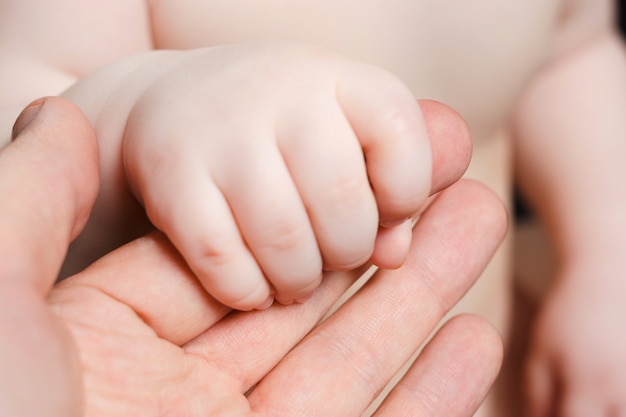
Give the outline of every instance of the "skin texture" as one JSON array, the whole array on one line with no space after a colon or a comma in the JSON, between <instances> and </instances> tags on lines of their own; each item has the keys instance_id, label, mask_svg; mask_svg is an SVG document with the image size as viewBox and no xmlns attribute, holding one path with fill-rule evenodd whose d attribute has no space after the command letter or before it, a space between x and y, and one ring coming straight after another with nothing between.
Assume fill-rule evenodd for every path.
<instances>
[{"instance_id":1,"label":"skin texture","mask_svg":"<svg viewBox=\"0 0 626 417\"><path fill-rule=\"evenodd\" d=\"M2 336L0 408L2 415L93 416L142 415L147 416L360 415L384 384L419 345L443 315L473 283L501 241L506 229L506 216L500 201L484 186L463 180L433 197L414 231L410 255L401 269L377 273L359 293L318 326L319 320L360 272L329 273L308 303L289 306L276 305L264 311L233 312L209 296L164 235L155 232L120 248L81 273L53 286L68 243L80 230L94 202L98 185L97 152L93 132L79 109L61 98L46 98L39 108L31 106L16 123L16 140L0 153L0 194L3 202L0 223L2 253L7 255L0 264L0 330ZM497 375L503 348L494 329L478 317L460 316L444 326L379 411L379 416L471 416ZM448 121L444 130L436 122L428 132L437 143L434 149L434 191L447 186L462 173L469 155L467 130L458 115L438 103L422 103L427 120Z\"/></svg>"},{"instance_id":2,"label":"skin texture","mask_svg":"<svg viewBox=\"0 0 626 417\"><path fill-rule=\"evenodd\" d=\"M183 50L255 42L283 42L312 44L356 61L381 68L397 77L415 97L429 97L452 106L463 115L473 136L473 157L466 176L486 184L510 207L514 184L519 184L558 255L556 273L535 277L551 290L535 299L540 311L529 337L529 369L541 368L540 372L530 372L524 388L531 396L521 403L534 415L575 415L579 397L596 406L595 415L625 414L624 396L600 386L626 386L626 362L622 355L624 303L612 301L626 292L623 270L626 200L623 132L625 127L624 46L614 30L614 5L612 0L484 0L480 2L407 0L337 1L240 0L182 1L109 0L104 4L72 0L0 1L0 122L7 143L10 127L23 106L38 96L60 94L95 71L129 57L164 49ZM80 238L69 252L74 259L91 259L151 230L140 207L116 164L122 158L103 145L100 151L104 198L97 202L92 223L86 228L99 238L116 229L122 233L99 248ZM471 312L487 318L506 340L511 331L514 287L527 288L523 280L514 281L513 270L523 276L524 265L516 265L511 251L515 237L512 232L478 281L454 312ZM122 126L125 111L98 117L102 103L119 84L86 89L92 99L79 102L100 137L110 135L107 125ZM377 240L372 260L383 262L391 254L381 252L394 245L407 248L409 234ZM489 403L481 416L512 416L524 407L510 404L503 410L496 410ZM76 272L86 265L68 263ZM136 98L129 89L130 103ZM123 202L117 206L106 201Z\"/></svg>"}]
</instances>

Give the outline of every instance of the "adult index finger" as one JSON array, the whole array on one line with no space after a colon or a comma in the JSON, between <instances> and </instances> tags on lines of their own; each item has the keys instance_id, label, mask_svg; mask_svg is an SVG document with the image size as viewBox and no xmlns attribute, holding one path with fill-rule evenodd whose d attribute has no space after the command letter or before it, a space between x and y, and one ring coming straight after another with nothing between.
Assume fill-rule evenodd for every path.
<instances>
[{"instance_id":1,"label":"adult index finger","mask_svg":"<svg viewBox=\"0 0 626 417\"><path fill-rule=\"evenodd\" d=\"M355 410L363 411L395 373L419 347L446 312L455 304L480 274L505 234L507 219L502 204L488 189L474 182L462 181L443 191L429 207L415 227L410 256L400 270L380 271L353 297L289 353L258 386L249 397L252 408L261 412L271 410L271 415L350 415Z\"/></svg>"}]
</instances>

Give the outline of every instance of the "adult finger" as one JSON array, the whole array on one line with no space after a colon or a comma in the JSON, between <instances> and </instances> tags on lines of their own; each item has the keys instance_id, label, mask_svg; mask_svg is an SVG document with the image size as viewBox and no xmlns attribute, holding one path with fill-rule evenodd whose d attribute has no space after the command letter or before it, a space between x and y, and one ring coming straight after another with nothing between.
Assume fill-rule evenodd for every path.
<instances>
[{"instance_id":1,"label":"adult finger","mask_svg":"<svg viewBox=\"0 0 626 417\"><path fill-rule=\"evenodd\" d=\"M77 107L65 99L49 97L34 102L22 112L14 127L13 140L0 154L0 252L4 256L0 266L0 280L7 282L14 279L19 285L27 284L44 293L50 289L57 275L69 244L84 226L98 191L98 155L94 133L88 121Z\"/></svg>"},{"instance_id":2,"label":"adult finger","mask_svg":"<svg viewBox=\"0 0 626 417\"><path fill-rule=\"evenodd\" d=\"M490 191L474 182L463 181L441 193L424 214L416 227L409 260L399 270L379 272L353 297L314 331L265 377L249 398L253 407L259 411L272 409L272 415L349 415L353 410L366 407L377 393L418 348L438 322L472 284L481 272L503 237L506 229L506 216L500 202ZM219 334L213 332L213 339L204 340L204 355L220 362L232 374L241 376L243 385L253 384L274 366L292 347L278 343L300 326L297 314L284 318L280 327L273 325L268 310L265 320L252 320L242 316L236 324L231 323L229 340L233 344L225 346ZM251 327L255 328L256 340L249 336ZM219 340L220 344L211 345L212 340ZM244 339L246 346L238 345ZM300 307L306 310L308 303Z\"/></svg>"},{"instance_id":3,"label":"adult finger","mask_svg":"<svg viewBox=\"0 0 626 417\"><path fill-rule=\"evenodd\" d=\"M468 126L460 114L445 104L432 100L418 100L425 123L427 132L430 142L432 157L432 174L431 195L449 186L458 180L465 172L470 162L472 151L471 135Z\"/></svg>"},{"instance_id":4,"label":"adult finger","mask_svg":"<svg viewBox=\"0 0 626 417\"><path fill-rule=\"evenodd\" d=\"M499 371L503 356L502 342L497 332L483 319L473 316L457 316L442 327L425 348L407 374L390 393L376 413L375 417L415 416L415 417L436 415L453 417L472 416L487 394Z\"/></svg>"},{"instance_id":5,"label":"adult finger","mask_svg":"<svg viewBox=\"0 0 626 417\"><path fill-rule=\"evenodd\" d=\"M175 344L181 345L202 333L231 310L210 296L182 257L165 235L160 232L154 232L129 243L101 258L79 273L60 282L50 296L50 302L57 305L70 305L79 299L81 307L89 297L108 296L133 310L158 336Z\"/></svg>"},{"instance_id":6,"label":"adult finger","mask_svg":"<svg viewBox=\"0 0 626 417\"><path fill-rule=\"evenodd\" d=\"M14 127L13 142L0 152L0 332L3 342L0 347L0 375L11 375L10 383L2 386L0 397L1 408L11 415L79 415L82 395L76 354L70 337L53 317L45 304L45 297L55 280L70 241L84 225L98 190L98 169L96 145L91 127L81 112L69 102L58 98L46 98L35 102L22 112Z\"/></svg>"}]
</instances>

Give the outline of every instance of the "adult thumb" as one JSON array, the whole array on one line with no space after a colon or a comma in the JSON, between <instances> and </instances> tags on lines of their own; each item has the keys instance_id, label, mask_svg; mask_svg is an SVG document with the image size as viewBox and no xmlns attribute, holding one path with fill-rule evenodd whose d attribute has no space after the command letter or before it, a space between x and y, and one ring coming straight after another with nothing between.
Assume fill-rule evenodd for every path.
<instances>
[{"instance_id":1,"label":"adult thumb","mask_svg":"<svg viewBox=\"0 0 626 417\"><path fill-rule=\"evenodd\" d=\"M52 287L71 241L84 227L98 192L99 176L97 145L92 127L81 111L68 100L58 97L47 97L37 100L24 109L14 125L12 142L0 152L0 257L0 284L10 283L31 285L39 292L45 294Z\"/></svg>"}]
</instances>

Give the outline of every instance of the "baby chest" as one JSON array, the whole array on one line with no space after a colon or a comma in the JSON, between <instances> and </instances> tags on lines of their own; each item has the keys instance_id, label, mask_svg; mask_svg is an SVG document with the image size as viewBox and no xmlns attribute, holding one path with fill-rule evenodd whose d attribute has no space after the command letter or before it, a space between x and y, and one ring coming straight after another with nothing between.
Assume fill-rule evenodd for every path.
<instances>
[{"instance_id":1,"label":"baby chest","mask_svg":"<svg viewBox=\"0 0 626 417\"><path fill-rule=\"evenodd\" d=\"M502 119L529 78L547 56L562 0L321 0L224 0L200 1L186 0L175 2L152 0L152 13L155 43L162 48L189 48L258 40L283 40L311 42L325 46L357 59L384 67L398 75L418 96L441 100L455 107L478 129L487 129Z\"/></svg>"}]
</instances>

